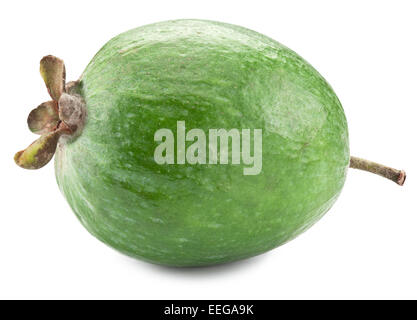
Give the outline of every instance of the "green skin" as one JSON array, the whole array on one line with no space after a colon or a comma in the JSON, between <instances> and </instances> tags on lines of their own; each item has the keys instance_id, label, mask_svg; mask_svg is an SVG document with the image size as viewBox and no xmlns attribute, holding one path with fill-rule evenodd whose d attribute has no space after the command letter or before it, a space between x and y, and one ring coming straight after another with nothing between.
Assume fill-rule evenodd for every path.
<instances>
[{"instance_id":1,"label":"green skin","mask_svg":"<svg viewBox=\"0 0 417 320\"><path fill-rule=\"evenodd\" d=\"M86 103L87 121L80 136L74 140L60 141L55 158L56 177L61 190L79 219L89 232L108 245L130 256L154 263L173 266L202 266L223 263L258 255L289 241L311 226L329 210L342 189L349 163L348 130L343 108L332 89L319 73L297 54L268 37L238 26L202 20L176 20L148 25L124 33L112 39L95 56L82 75L78 88ZM192 165L188 164L158 165L154 159L154 150L159 143L154 141L154 132L166 127L176 133L176 122L185 120L187 129L200 128L207 132L213 128L263 129L263 168L259 175L243 175L244 165Z\"/></svg>"}]
</instances>

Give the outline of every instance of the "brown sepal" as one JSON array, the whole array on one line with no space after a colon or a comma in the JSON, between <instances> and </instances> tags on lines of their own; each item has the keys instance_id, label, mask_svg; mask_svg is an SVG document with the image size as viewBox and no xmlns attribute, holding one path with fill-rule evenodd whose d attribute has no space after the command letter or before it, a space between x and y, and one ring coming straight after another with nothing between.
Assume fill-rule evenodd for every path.
<instances>
[{"instance_id":1,"label":"brown sepal","mask_svg":"<svg viewBox=\"0 0 417 320\"><path fill-rule=\"evenodd\" d=\"M28 126L31 131L36 134L40 134L41 135L53 131L57 127L59 120L58 107L58 103L55 101L49 101L43 103L36 108L31 111L29 115L27 120Z\"/></svg>"},{"instance_id":2,"label":"brown sepal","mask_svg":"<svg viewBox=\"0 0 417 320\"><path fill-rule=\"evenodd\" d=\"M40 62L40 72L43 79L50 95L54 101L58 101L61 95L65 90L65 80L66 76L65 67L63 60L51 55L49 55L42 58Z\"/></svg>"},{"instance_id":3,"label":"brown sepal","mask_svg":"<svg viewBox=\"0 0 417 320\"><path fill-rule=\"evenodd\" d=\"M60 136L66 133L70 133L67 126L60 126L54 131L43 134L40 138L35 141L24 150L17 152L14 157L16 164L23 168L28 169L38 169L46 165L52 158L56 150L57 144Z\"/></svg>"}]
</instances>

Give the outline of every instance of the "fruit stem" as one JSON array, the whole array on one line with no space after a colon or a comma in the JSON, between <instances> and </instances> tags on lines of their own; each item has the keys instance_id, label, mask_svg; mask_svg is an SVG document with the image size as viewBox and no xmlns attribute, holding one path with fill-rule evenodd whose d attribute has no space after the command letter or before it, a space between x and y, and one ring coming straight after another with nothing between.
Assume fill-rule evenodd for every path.
<instances>
[{"instance_id":1,"label":"fruit stem","mask_svg":"<svg viewBox=\"0 0 417 320\"><path fill-rule=\"evenodd\" d=\"M388 179L396 183L401 186L404 184L406 178L406 174L404 170L399 170L377 163L364 159L352 156L350 159L350 168L358 169L370 172L379 175Z\"/></svg>"}]
</instances>

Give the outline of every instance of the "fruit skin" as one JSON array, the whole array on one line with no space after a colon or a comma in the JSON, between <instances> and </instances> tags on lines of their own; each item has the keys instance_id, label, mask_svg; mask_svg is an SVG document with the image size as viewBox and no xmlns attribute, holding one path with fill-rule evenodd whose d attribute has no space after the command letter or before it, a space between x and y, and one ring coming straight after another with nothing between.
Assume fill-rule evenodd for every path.
<instances>
[{"instance_id":1,"label":"fruit skin","mask_svg":"<svg viewBox=\"0 0 417 320\"><path fill-rule=\"evenodd\" d=\"M257 255L287 242L308 228L326 213L335 201L344 183L349 161L348 132L343 108L332 89L317 71L295 53L272 39L244 28L218 22L195 20L175 20L144 26L119 35L108 42L93 58L80 79L79 89L87 105L87 122L81 135L72 141L60 141L55 160L57 183L76 215L89 232L108 245L128 255L154 263L175 266L201 266L228 262ZM242 175L243 165L157 165L152 155L156 146L153 136L158 129L169 128L174 132L177 120L185 120L187 129L199 128L207 132L212 128L259 128L263 130L263 169L259 175L248 176Z\"/></svg>"}]
</instances>

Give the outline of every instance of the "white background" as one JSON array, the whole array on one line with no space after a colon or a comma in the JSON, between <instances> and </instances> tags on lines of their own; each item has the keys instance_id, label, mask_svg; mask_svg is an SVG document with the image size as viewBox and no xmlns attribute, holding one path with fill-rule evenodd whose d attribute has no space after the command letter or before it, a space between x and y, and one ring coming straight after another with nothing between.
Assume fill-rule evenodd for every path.
<instances>
[{"instance_id":1,"label":"white background","mask_svg":"<svg viewBox=\"0 0 417 320\"><path fill-rule=\"evenodd\" d=\"M417 298L417 154L416 150L417 92L417 4L412 1L249 1L79 1L47 1L3 1L0 5L1 164L0 241L0 298L67 298L206 299L378 298ZM40 58L49 53L65 59L68 81L77 79L89 61L102 45L112 37L131 28L158 21L181 18L196 18L216 20L241 25L265 34L293 49L312 64L330 83L344 106L349 125L351 153L407 170L408 179L402 188L389 181L363 172L350 170L344 189L338 201L325 217L307 232L291 242L264 255L244 261L216 267L193 269L179 269L156 266L128 258L107 247L90 235L80 224L60 193L56 184L52 164L38 171L23 170L14 164L13 155L36 138L26 127L26 118L30 110L49 98L38 71Z\"/></svg>"}]
</instances>

